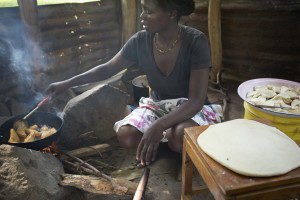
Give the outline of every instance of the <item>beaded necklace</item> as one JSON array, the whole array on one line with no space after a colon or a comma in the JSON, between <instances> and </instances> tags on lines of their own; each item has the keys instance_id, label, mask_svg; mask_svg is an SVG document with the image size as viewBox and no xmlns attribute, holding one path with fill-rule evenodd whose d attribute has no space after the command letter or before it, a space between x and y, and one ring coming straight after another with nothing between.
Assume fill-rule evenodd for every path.
<instances>
[{"instance_id":1,"label":"beaded necklace","mask_svg":"<svg viewBox=\"0 0 300 200\"><path fill-rule=\"evenodd\" d=\"M158 33L155 33L155 35L153 39L154 45L157 51L164 54L165 53L166 53L173 49L178 42L179 39L182 31L180 27L177 35L177 37L172 44L173 45L166 50L160 49L157 44L157 39Z\"/></svg>"}]
</instances>

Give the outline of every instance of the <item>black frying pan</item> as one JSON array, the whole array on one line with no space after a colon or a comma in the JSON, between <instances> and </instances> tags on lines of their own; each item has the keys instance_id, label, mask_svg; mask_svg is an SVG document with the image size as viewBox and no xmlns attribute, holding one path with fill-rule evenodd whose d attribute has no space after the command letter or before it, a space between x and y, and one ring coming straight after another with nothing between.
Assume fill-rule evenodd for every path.
<instances>
[{"instance_id":1,"label":"black frying pan","mask_svg":"<svg viewBox=\"0 0 300 200\"><path fill-rule=\"evenodd\" d=\"M57 116L53 114L44 112L36 112L33 114L27 119L29 126L36 124L40 127L43 125L46 125L52 128L53 126L57 131L57 132L50 136L43 139L37 140L33 142L23 143L10 143L8 142L10 135L10 129L13 128L13 125L16 120L23 118L26 114L19 115L11 118L1 125L0 130L0 144L7 144L14 145L20 147L37 150L40 150L45 148L52 144L52 142L56 140L61 132L61 128L63 124L63 120Z\"/></svg>"}]
</instances>

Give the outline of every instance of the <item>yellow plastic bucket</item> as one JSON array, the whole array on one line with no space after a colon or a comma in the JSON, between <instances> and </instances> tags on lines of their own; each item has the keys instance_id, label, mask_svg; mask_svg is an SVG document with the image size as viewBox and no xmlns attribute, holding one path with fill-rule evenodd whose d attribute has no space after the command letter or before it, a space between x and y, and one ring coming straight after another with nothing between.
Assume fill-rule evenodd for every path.
<instances>
[{"instance_id":1,"label":"yellow plastic bucket","mask_svg":"<svg viewBox=\"0 0 300 200\"><path fill-rule=\"evenodd\" d=\"M244 105L245 111L244 118L246 119L265 118L271 121L276 127L287 135L292 139L299 145L300 145L300 118L287 117L279 116L272 115L261 111L252 106L245 101L244 100Z\"/></svg>"}]
</instances>

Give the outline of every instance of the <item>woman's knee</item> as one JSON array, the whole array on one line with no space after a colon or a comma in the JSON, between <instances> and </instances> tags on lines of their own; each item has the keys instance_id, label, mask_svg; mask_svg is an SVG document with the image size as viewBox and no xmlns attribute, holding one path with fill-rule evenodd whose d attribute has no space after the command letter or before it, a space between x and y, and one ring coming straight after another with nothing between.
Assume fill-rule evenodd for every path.
<instances>
[{"instance_id":1,"label":"woman's knee","mask_svg":"<svg viewBox=\"0 0 300 200\"><path fill-rule=\"evenodd\" d=\"M121 126L117 132L117 137L119 142L122 147L129 148L135 148L137 147L139 143L141 138L142 138L142 133L139 131L134 127L130 125L123 125L125 126Z\"/></svg>"},{"instance_id":2,"label":"woman's knee","mask_svg":"<svg viewBox=\"0 0 300 200\"><path fill-rule=\"evenodd\" d=\"M178 124L171 129L170 130L170 131L167 138L168 138L169 144L170 149L176 152L182 152L183 139L184 133L184 129L188 127L196 126L197 124L193 121L188 121Z\"/></svg>"},{"instance_id":3,"label":"woman's knee","mask_svg":"<svg viewBox=\"0 0 300 200\"><path fill-rule=\"evenodd\" d=\"M181 152L181 140L183 139L180 139L180 133L179 135L180 131L178 130L176 130L176 126L168 130L166 136L168 140L168 145L171 150L177 152Z\"/></svg>"}]
</instances>

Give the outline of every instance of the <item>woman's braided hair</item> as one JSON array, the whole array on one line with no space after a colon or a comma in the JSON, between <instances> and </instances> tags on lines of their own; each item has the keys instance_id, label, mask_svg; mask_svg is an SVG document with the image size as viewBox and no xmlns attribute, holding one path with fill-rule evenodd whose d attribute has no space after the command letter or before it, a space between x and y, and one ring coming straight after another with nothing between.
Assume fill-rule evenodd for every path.
<instances>
[{"instance_id":1,"label":"woman's braided hair","mask_svg":"<svg viewBox=\"0 0 300 200\"><path fill-rule=\"evenodd\" d=\"M192 0L156 0L157 4L163 9L167 11L176 10L177 12L177 19L178 21L181 17L182 16L187 16L191 14L194 10L195 8L195 2Z\"/></svg>"}]
</instances>

